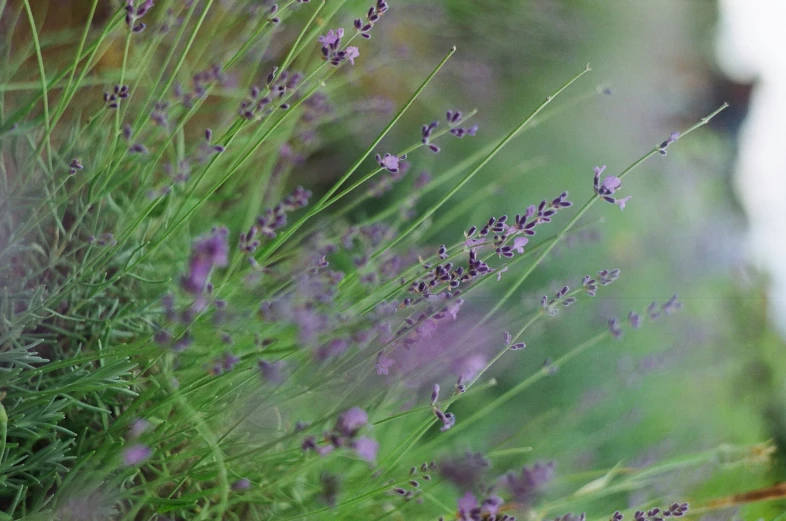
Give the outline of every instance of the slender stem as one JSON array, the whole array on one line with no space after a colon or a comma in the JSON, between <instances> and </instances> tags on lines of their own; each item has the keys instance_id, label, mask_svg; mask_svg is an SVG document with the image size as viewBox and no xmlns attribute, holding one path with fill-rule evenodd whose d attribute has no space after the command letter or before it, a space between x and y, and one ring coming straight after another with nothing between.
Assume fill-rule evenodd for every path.
<instances>
[{"instance_id":1,"label":"slender stem","mask_svg":"<svg viewBox=\"0 0 786 521\"><path fill-rule=\"evenodd\" d=\"M582 207L559 233L555 241L549 244L517 280L510 286L506 292L478 323L478 327L488 322L507 302L524 282L545 258L597 201L602 199L594 194ZM622 171L618 177L622 179L644 162L651 157L658 154L660 147L656 146ZM680 138L685 136L705 125L714 117L729 105L725 102L723 105L682 133Z\"/></svg>"},{"instance_id":2,"label":"slender stem","mask_svg":"<svg viewBox=\"0 0 786 521\"><path fill-rule=\"evenodd\" d=\"M50 136L51 132L47 83L46 76L40 43L36 26L32 10L30 6L29 0L24 0L24 5L30 25L36 55L40 78L44 111L44 121L46 134L45 140L49 170L51 175L53 168L52 163L53 159Z\"/></svg>"},{"instance_id":3,"label":"slender stem","mask_svg":"<svg viewBox=\"0 0 786 521\"><path fill-rule=\"evenodd\" d=\"M406 103L392 119L366 150L342 177L337 182L303 217L279 235L263 252L259 260L264 261L282 244L310 219L321 211L330 199L361 165L369 155L373 153L377 146L419 96L439 71L456 51L455 45L445 56L413 94Z\"/></svg>"},{"instance_id":4,"label":"slender stem","mask_svg":"<svg viewBox=\"0 0 786 521\"><path fill-rule=\"evenodd\" d=\"M550 104L552 100L590 70L589 64L583 70L568 81L553 94L549 96L523 121L495 146L485 158L434 205L433 205L416 220L403 232L371 256L372 261L401 242L418 228L475 176L484 167L524 128L545 108Z\"/></svg>"}]
</instances>

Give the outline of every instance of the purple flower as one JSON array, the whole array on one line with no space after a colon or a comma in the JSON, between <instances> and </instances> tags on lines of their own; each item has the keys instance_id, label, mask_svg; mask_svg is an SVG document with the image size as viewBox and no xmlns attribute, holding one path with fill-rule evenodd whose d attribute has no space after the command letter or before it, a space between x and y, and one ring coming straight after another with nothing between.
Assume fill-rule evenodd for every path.
<instances>
[{"instance_id":1,"label":"purple flower","mask_svg":"<svg viewBox=\"0 0 786 521\"><path fill-rule=\"evenodd\" d=\"M318 40L321 45L321 51L323 58L334 66L339 67L344 61L349 61L354 65L354 59L359 56L359 51L357 47L351 46L341 49L341 40L344 34L344 30L340 28L335 30L331 30L324 36L319 37Z\"/></svg>"},{"instance_id":2,"label":"purple flower","mask_svg":"<svg viewBox=\"0 0 786 521\"><path fill-rule=\"evenodd\" d=\"M331 358L342 355L347 349L349 346L349 342L345 339L337 338L327 342L318 349L315 355L318 361L325 361Z\"/></svg>"},{"instance_id":3,"label":"purple flower","mask_svg":"<svg viewBox=\"0 0 786 521\"><path fill-rule=\"evenodd\" d=\"M371 38L370 32L374 25L389 8L386 0L376 0L375 5L368 9L365 22L361 19L355 19L353 23L355 29L363 38L367 39Z\"/></svg>"},{"instance_id":4,"label":"purple flower","mask_svg":"<svg viewBox=\"0 0 786 521\"><path fill-rule=\"evenodd\" d=\"M242 491L247 490L251 487L251 483L247 478L243 478L237 480L232 483L231 487L233 491Z\"/></svg>"},{"instance_id":5,"label":"purple flower","mask_svg":"<svg viewBox=\"0 0 786 521\"><path fill-rule=\"evenodd\" d=\"M511 344L512 340L512 336L510 332L506 330L504 331L503 332L503 338L504 344L505 346L509 346Z\"/></svg>"},{"instance_id":6,"label":"purple flower","mask_svg":"<svg viewBox=\"0 0 786 521\"><path fill-rule=\"evenodd\" d=\"M336 426L336 430L347 437L353 437L361 428L367 424L368 420L368 415L364 410L358 407L353 407L341 415L338 420Z\"/></svg>"},{"instance_id":7,"label":"purple flower","mask_svg":"<svg viewBox=\"0 0 786 521\"><path fill-rule=\"evenodd\" d=\"M369 437L360 437L353 442L352 446L358 457L368 462L373 463L376 461L379 445L377 441Z\"/></svg>"},{"instance_id":8,"label":"purple flower","mask_svg":"<svg viewBox=\"0 0 786 521\"><path fill-rule=\"evenodd\" d=\"M440 388L439 384L434 384L432 389L431 398L431 404L432 406L436 405L439 396Z\"/></svg>"},{"instance_id":9,"label":"purple flower","mask_svg":"<svg viewBox=\"0 0 786 521\"><path fill-rule=\"evenodd\" d=\"M491 516L495 516L498 512L500 507L505 503L499 496L494 495L488 497L483 501L482 506L483 510Z\"/></svg>"},{"instance_id":10,"label":"purple flower","mask_svg":"<svg viewBox=\"0 0 786 521\"><path fill-rule=\"evenodd\" d=\"M524 254L524 246L528 245L529 239L525 237L516 237L513 242L512 248L520 254Z\"/></svg>"},{"instance_id":11,"label":"purple flower","mask_svg":"<svg viewBox=\"0 0 786 521\"><path fill-rule=\"evenodd\" d=\"M621 178L614 176L607 176L601 184L600 179L601 174L605 171L606 165L594 167L595 176L594 177L594 191L598 196L607 202L618 205L620 209L624 209L627 202L630 200L631 196L629 196L619 199L612 197L615 192L621 188Z\"/></svg>"},{"instance_id":12,"label":"purple flower","mask_svg":"<svg viewBox=\"0 0 786 521\"><path fill-rule=\"evenodd\" d=\"M337 46L340 42L344 35L344 28L340 28L335 30L331 30L324 36L320 36L317 40L324 46Z\"/></svg>"},{"instance_id":13,"label":"purple flower","mask_svg":"<svg viewBox=\"0 0 786 521\"><path fill-rule=\"evenodd\" d=\"M202 293L206 286L210 270L214 267L226 267L228 263L228 253L229 249L227 239L229 232L226 227L218 227L213 229L210 235L199 238L194 242L192 253L189 263L189 272L181 281L184 291L197 295Z\"/></svg>"},{"instance_id":14,"label":"purple flower","mask_svg":"<svg viewBox=\"0 0 786 521\"><path fill-rule=\"evenodd\" d=\"M602 184L604 189L608 191L608 193L613 194L621 185L621 181L619 177L613 176L607 176L604 180Z\"/></svg>"},{"instance_id":15,"label":"purple flower","mask_svg":"<svg viewBox=\"0 0 786 521\"><path fill-rule=\"evenodd\" d=\"M284 361L279 361L271 363L261 359L258 362L258 367L263 381L273 383L280 383L283 379L282 369L284 365Z\"/></svg>"},{"instance_id":16,"label":"purple flower","mask_svg":"<svg viewBox=\"0 0 786 521\"><path fill-rule=\"evenodd\" d=\"M615 200L614 204L615 204L619 206L621 210L625 210L624 209L627 203L631 198L631 196L626 196L626 197L619 199Z\"/></svg>"},{"instance_id":17,"label":"purple flower","mask_svg":"<svg viewBox=\"0 0 786 521\"><path fill-rule=\"evenodd\" d=\"M444 412L438 408L434 408L434 412L437 417L442 423L443 425L440 429L441 432L445 432L454 426L456 422L456 418L454 414L449 412Z\"/></svg>"},{"instance_id":18,"label":"purple flower","mask_svg":"<svg viewBox=\"0 0 786 521\"><path fill-rule=\"evenodd\" d=\"M69 175L74 175L76 174L78 170L80 170L84 169L84 165L80 162L80 160L75 158L71 162L69 166Z\"/></svg>"},{"instance_id":19,"label":"purple flower","mask_svg":"<svg viewBox=\"0 0 786 521\"><path fill-rule=\"evenodd\" d=\"M547 484L554 479L555 473L555 466L554 462L543 463L539 462L530 466L524 466L519 474L509 473L505 476L504 480L515 500L525 505L529 506L532 502L542 491Z\"/></svg>"},{"instance_id":20,"label":"purple flower","mask_svg":"<svg viewBox=\"0 0 786 521\"><path fill-rule=\"evenodd\" d=\"M455 322L459 311L464 302L463 299L458 299L448 305L446 311L452 318Z\"/></svg>"},{"instance_id":21,"label":"purple flower","mask_svg":"<svg viewBox=\"0 0 786 521\"><path fill-rule=\"evenodd\" d=\"M425 171L420 173L413 184L413 188L417 190L421 189L426 187L431 180L431 176L429 172Z\"/></svg>"},{"instance_id":22,"label":"purple flower","mask_svg":"<svg viewBox=\"0 0 786 521\"><path fill-rule=\"evenodd\" d=\"M387 356L383 351L380 351L377 357L375 367L378 375L388 375L390 367L392 367L395 363L395 361Z\"/></svg>"},{"instance_id":23,"label":"purple flower","mask_svg":"<svg viewBox=\"0 0 786 521\"><path fill-rule=\"evenodd\" d=\"M630 311L628 315L628 321L632 328L638 329L641 325L641 316L633 311Z\"/></svg>"},{"instance_id":24,"label":"purple flower","mask_svg":"<svg viewBox=\"0 0 786 521\"><path fill-rule=\"evenodd\" d=\"M667 302L662 305L661 310L667 315L673 314L671 313L682 308L682 303L678 299L676 295L673 295Z\"/></svg>"},{"instance_id":25,"label":"purple flower","mask_svg":"<svg viewBox=\"0 0 786 521\"><path fill-rule=\"evenodd\" d=\"M131 427L129 431L129 436L133 439L140 437L143 433L147 431L151 426L149 422L143 419L137 419L132 422Z\"/></svg>"},{"instance_id":26,"label":"purple flower","mask_svg":"<svg viewBox=\"0 0 786 521\"><path fill-rule=\"evenodd\" d=\"M392 155L387 152L384 156L376 155L376 160L378 164L389 172L393 173L397 173L401 167L401 161L406 159L406 155L398 156Z\"/></svg>"},{"instance_id":27,"label":"purple flower","mask_svg":"<svg viewBox=\"0 0 786 521\"><path fill-rule=\"evenodd\" d=\"M142 23L137 23L137 20L145 15L154 5L152 0L147 0L138 8L134 9L134 0L127 0L125 9L126 13L125 20L128 27L135 33L140 33L146 28L146 24Z\"/></svg>"},{"instance_id":28,"label":"purple flower","mask_svg":"<svg viewBox=\"0 0 786 521\"><path fill-rule=\"evenodd\" d=\"M469 516L473 509L478 508L478 502L476 498L472 492L467 492L458 500L457 504L458 512L462 519L471 519Z\"/></svg>"},{"instance_id":29,"label":"purple flower","mask_svg":"<svg viewBox=\"0 0 786 521\"><path fill-rule=\"evenodd\" d=\"M456 374L462 377L464 381L469 381L473 379L476 374L486 366L487 360L483 354L476 353L460 361L456 367Z\"/></svg>"},{"instance_id":30,"label":"purple flower","mask_svg":"<svg viewBox=\"0 0 786 521\"><path fill-rule=\"evenodd\" d=\"M354 46L350 46L345 49L345 59L350 61L351 64L354 65L354 60L359 57L360 53L358 47Z\"/></svg>"},{"instance_id":31,"label":"purple flower","mask_svg":"<svg viewBox=\"0 0 786 521\"><path fill-rule=\"evenodd\" d=\"M440 462L439 471L442 476L460 489L467 490L474 489L478 483L482 481L486 472L491 466L490 461L481 453L475 453L468 451L465 454Z\"/></svg>"},{"instance_id":32,"label":"purple flower","mask_svg":"<svg viewBox=\"0 0 786 521\"><path fill-rule=\"evenodd\" d=\"M123 461L126 466L135 466L140 464L149 458L152 453L151 449L144 445L139 444L126 448L123 452Z\"/></svg>"},{"instance_id":33,"label":"purple flower","mask_svg":"<svg viewBox=\"0 0 786 521\"><path fill-rule=\"evenodd\" d=\"M623 331L620 326L619 322L616 318L612 318L608 320L608 328L614 339L618 339L622 337Z\"/></svg>"},{"instance_id":34,"label":"purple flower","mask_svg":"<svg viewBox=\"0 0 786 521\"><path fill-rule=\"evenodd\" d=\"M658 153L663 156L667 155L667 147L674 142L679 138L680 134L679 132L674 132L670 134L668 139L660 144L658 148Z\"/></svg>"}]
</instances>

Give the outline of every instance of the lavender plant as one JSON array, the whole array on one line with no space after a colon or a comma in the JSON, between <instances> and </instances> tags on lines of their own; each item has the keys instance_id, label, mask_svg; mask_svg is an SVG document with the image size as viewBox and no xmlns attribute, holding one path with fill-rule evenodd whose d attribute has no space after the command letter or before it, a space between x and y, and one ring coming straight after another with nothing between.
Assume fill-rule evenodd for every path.
<instances>
[{"instance_id":1,"label":"lavender plant","mask_svg":"<svg viewBox=\"0 0 786 521\"><path fill-rule=\"evenodd\" d=\"M545 291L538 307L528 310L511 302L554 249L592 225L581 218L598 202L624 207L636 194L619 197L623 180L645 161L707 124L722 108L655 146L621 172L601 179L605 167L586 168L586 192L570 195L557 189L543 200L523 201L517 215L490 216L443 246L425 240L451 231L435 220L498 153L549 111L560 95L591 70L587 67L565 82L501 139L471 121L475 113L444 106L445 120L425 122L410 144L396 149L387 139L457 49L450 49L375 137L363 136L366 148L328 188L316 182L319 164L308 159L327 147L325 135L353 111L335 102L337 89L372 69L375 27L392 7L384 0L363 7L347 1L234 2L145 0L91 1L83 28L50 35L44 11L25 1L0 3L3 55L0 124L1 166L0 299L0 500L4 519L449 519L501 521L531 516L585 519L565 513L569 506L645 485L652 475L672 470L677 463L626 474L611 472L577 490L548 492L558 471L552 463L527 461L527 447L490 447L487 455L459 449L473 428L491 423L501 407L587 350L680 308L675 298L600 325L596 335L543 363L527 356L534 325L583 304L621 276L619 270L588 266L572 283ZM490 144L445 171L411 173L426 154L436 154L459 139L487 140ZM455 412L461 402L474 403L497 383L486 375L502 360L531 368L528 376L462 415ZM632 518L653 521L686 514L686 502L661 510L646 504ZM499 280L507 284L491 306L472 300ZM427 208L418 201L431 192L439 198ZM744 462L750 455L741 448L728 458ZM364 219L354 217L359 206L373 209ZM402 185L407 196L387 198Z\"/></svg>"}]
</instances>

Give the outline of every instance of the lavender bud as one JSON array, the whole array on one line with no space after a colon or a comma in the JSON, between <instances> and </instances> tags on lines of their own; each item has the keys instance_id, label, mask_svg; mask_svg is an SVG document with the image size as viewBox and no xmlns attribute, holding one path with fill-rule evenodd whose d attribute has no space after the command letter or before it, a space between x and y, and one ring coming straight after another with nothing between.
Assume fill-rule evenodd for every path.
<instances>
[{"instance_id":1,"label":"lavender bud","mask_svg":"<svg viewBox=\"0 0 786 521\"><path fill-rule=\"evenodd\" d=\"M431 405L434 406L437 402L439 395L440 390L440 386L438 384L434 384L433 389L431 395Z\"/></svg>"}]
</instances>

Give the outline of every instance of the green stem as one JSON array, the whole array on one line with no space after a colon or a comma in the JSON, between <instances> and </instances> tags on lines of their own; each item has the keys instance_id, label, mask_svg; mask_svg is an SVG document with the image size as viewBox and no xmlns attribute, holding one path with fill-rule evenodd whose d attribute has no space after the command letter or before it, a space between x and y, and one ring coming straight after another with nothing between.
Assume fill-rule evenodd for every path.
<instances>
[{"instance_id":1,"label":"green stem","mask_svg":"<svg viewBox=\"0 0 786 521\"><path fill-rule=\"evenodd\" d=\"M279 235L263 252L259 261L263 262L282 244L310 219L319 213L330 199L361 165L366 158L371 155L382 140L414 102L449 59L457 51L454 46L445 56L413 94L406 103L392 119L366 150L350 168L322 198L299 220Z\"/></svg>"},{"instance_id":2,"label":"green stem","mask_svg":"<svg viewBox=\"0 0 786 521\"><path fill-rule=\"evenodd\" d=\"M510 286L506 292L483 318L477 323L476 328L481 326L489 321L507 302L516 292L529 276L540 264L553 249L567 234L595 203L601 199L598 195L593 195L582 207L578 212L559 233L555 241L548 245L522 275ZM622 179L632 171L651 157L659 153L660 147L656 146L625 169L618 177ZM705 117L681 134L680 139L699 128L705 125L714 117L723 110L729 106L725 103L709 115Z\"/></svg>"},{"instance_id":3,"label":"green stem","mask_svg":"<svg viewBox=\"0 0 786 521\"><path fill-rule=\"evenodd\" d=\"M372 261L400 243L410 234L418 228L475 176L487 164L525 127L545 108L550 104L552 100L582 76L591 70L588 65L581 72L568 81L553 94L549 96L520 124L498 143L484 159L434 205L433 205L416 220L403 232L371 256Z\"/></svg>"},{"instance_id":4,"label":"green stem","mask_svg":"<svg viewBox=\"0 0 786 521\"><path fill-rule=\"evenodd\" d=\"M24 5L30 25L36 55L40 78L44 111L44 121L46 134L45 141L50 176L53 170L52 163L53 158L52 154L51 143L49 136L51 132L47 83L40 43L33 13L28 0L24 0Z\"/></svg>"}]
</instances>

